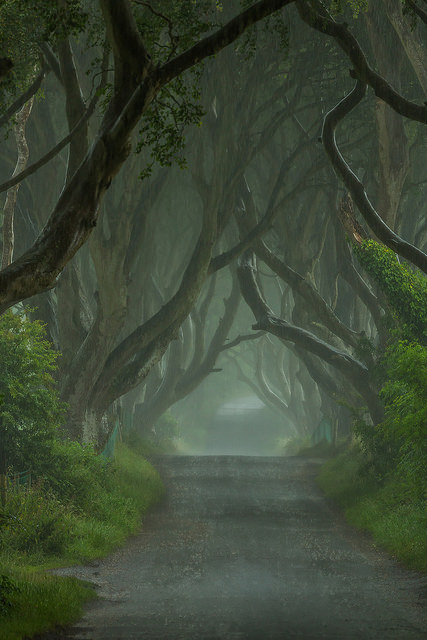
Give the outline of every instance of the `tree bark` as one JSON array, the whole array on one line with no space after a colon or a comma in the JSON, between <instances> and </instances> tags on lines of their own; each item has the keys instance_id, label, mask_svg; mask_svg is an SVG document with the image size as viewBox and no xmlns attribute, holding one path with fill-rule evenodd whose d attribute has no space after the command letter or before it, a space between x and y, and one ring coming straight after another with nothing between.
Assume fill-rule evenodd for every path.
<instances>
[{"instance_id":1,"label":"tree bark","mask_svg":"<svg viewBox=\"0 0 427 640\"><path fill-rule=\"evenodd\" d=\"M347 24L335 22L322 4L314 0L308 3L302 0L297 0L296 4L301 18L312 27L324 34L332 36L340 47L348 56L355 68L351 75L358 78L363 83L367 83L374 89L375 95L383 100L399 114L410 119L427 124L427 106L414 103L406 99L395 90L383 77L376 73L368 63L367 59L354 35L349 30Z\"/></svg>"},{"instance_id":2,"label":"tree bark","mask_svg":"<svg viewBox=\"0 0 427 640\"><path fill-rule=\"evenodd\" d=\"M154 68L147 56L143 45L139 38L128 0L102 0L101 5L105 18L108 34L115 56L116 69L115 80L115 94L108 108L97 137L87 155L64 190L46 226L32 247L17 260L0 273L0 312L23 299L55 286L59 273L87 239L97 222L100 203L106 190L129 154L129 136L158 91L169 82L205 58L215 54L229 44L233 42L251 25L289 4L292 0L262 0L237 16L215 32L160 68ZM124 72L126 68L132 69L132 74Z\"/></svg>"},{"instance_id":3,"label":"tree bark","mask_svg":"<svg viewBox=\"0 0 427 640\"><path fill-rule=\"evenodd\" d=\"M14 246L14 216L19 185L19 183L8 190L3 210L3 243L1 269L5 269L12 261ZM33 96L24 105L16 115L16 122L14 128L14 132L17 149L17 162L13 173L13 177L23 171L28 161L29 151L25 133L25 127L31 112L33 103Z\"/></svg>"},{"instance_id":4,"label":"tree bark","mask_svg":"<svg viewBox=\"0 0 427 640\"><path fill-rule=\"evenodd\" d=\"M416 30L412 30L404 16L402 10L402 3L398 0L382 0L384 6L391 23L395 30L418 79L425 96L427 97L427 57L425 47L418 37ZM427 17L425 13L421 11L418 14L420 18ZM410 5L414 10L418 8L412 1Z\"/></svg>"},{"instance_id":5,"label":"tree bark","mask_svg":"<svg viewBox=\"0 0 427 640\"><path fill-rule=\"evenodd\" d=\"M253 254L246 253L241 260L238 270L239 281L243 297L254 314L256 321L252 328L258 330L262 329L271 333L285 342L289 341L317 356L334 367L351 382L367 403L373 422L377 423L381 421L383 413L377 392L371 384L367 367L350 355L333 347L306 330L295 326L275 316L263 298L259 290L255 277L255 268Z\"/></svg>"},{"instance_id":6,"label":"tree bark","mask_svg":"<svg viewBox=\"0 0 427 640\"><path fill-rule=\"evenodd\" d=\"M344 117L358 104L365 94L365 85L358 80L351 92L326 115L323 126L322 139L326 152L329 157L334 168L345 184L364 219L376 236L394 251L411 262L427 273L427 255L415 246L404 240L391 230L381 218L370 201L361 182L346 163L337 146L335 138L335 129L340 120Z\"/></svg>"},{"instance_id":7,"label":"tree bark","mask_svg":"<svg viewBox=\"0 0 427 640\"><path fill-rule=\"evenodd\" d=\"M377 98L375 108L378 131L379 191L376 208L380 216L391 229L397 232L396 221L398 210L402 195L402 190L410 167L408 143L402 118L382 100ZM403 51L398 45L391 58L390 53L390 48L385 44L383 34L379 32L378 17L372 9L365 14L369 37L379 71L390 79L399 91L401 86ZM426 73L426 88L427 86L427 71ZM386 4L389 0L383 0ZM400 0L396 2L400 6Z\"/></svg>"}]
</instances>

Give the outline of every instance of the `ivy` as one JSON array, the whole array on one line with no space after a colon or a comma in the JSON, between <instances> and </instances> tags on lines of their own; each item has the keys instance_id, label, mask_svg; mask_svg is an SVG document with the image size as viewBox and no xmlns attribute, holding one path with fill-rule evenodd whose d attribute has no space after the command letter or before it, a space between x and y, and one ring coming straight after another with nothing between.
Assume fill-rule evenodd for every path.
<instances>
[{"instance_id":1,"label":"ivy","mask_svg":"<svg viewBox=\"0 0 427 640\"><path fill-rule=\"evenodd\" d=\"M384 418L381 423L373 427L360 421L356 426L356 432L368 457L369 462L377 477L382 479L391 474L397 474L413 500L423 500L427 485L427 442L426 438L427 412L427 279L421 273L411 271L407 265L400 263L393 251L373 240L364 240L360 246L354 246L354 250L361 265L382 290L396 321L397 328L390 332L387 347L377 363L376 369L381 388L380 396L384 404Z\"/></svg>"},{"instance_id":2,"label":"ivy","mask_svg":"<svg viewBox=\"0 0 427 640\"><path fill-rule=\"evenodd\" d=\"M427 332L427 279L421 273L411 271L406 264L400 263L395 253L390 249L373 240L364 240L360 246L354 246L354 250L360 263L367 272L380 287L384 293L397 322L399 323L402 334L416 339L426 344Z\"/></svg>"}]
</instances>

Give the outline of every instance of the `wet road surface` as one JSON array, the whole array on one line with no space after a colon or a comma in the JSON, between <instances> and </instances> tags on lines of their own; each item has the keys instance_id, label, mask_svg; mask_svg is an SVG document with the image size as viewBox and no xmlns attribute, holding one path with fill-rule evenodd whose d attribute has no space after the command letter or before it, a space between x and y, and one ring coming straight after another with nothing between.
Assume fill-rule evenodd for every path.
<instances>
[{"instance_id":1,"label":"wet road surface","mask_svg":"<svg viewBox=\"0 0 427 640\"><path fill-rule=\"evenodd\" d=\"M294 638L311 639L418 639L427 637L426 612L422 595L427 585L418 574L404 570L384 554L373 550L368 540L352 530L322 497L314 482L319 463L293 458L215 457L164 457L154 461L168 487L164 500L146 516L141 533L131 539L126 547L96 565L60 571L97 583L100 599L90 604L83 619L65 634L58 637L79 640L285 640Z\"/></svg>"}]
</instances>

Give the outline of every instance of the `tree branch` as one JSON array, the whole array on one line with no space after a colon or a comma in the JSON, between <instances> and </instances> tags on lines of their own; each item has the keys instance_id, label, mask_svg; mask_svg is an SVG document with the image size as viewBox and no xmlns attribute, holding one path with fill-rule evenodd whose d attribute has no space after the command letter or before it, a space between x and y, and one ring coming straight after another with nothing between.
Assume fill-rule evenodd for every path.
<instances>
[{"instance_id":1,"label":"tree branch","mask_svg":"<svg viewBox=\"0 0 427 640\"><path fill-rule=\"evenodd\" d=\"M263 297L256 282L254 257L252 252L246 252L239 262L238 274L242 295L255 316L256 322L252 328L269 332L285 342L289 341L315 355L334 367L350 381L367 402L372 417L374 422L381 421L382 413L376 390L371 387L367 366L348 354L339 350L320 339L309 331L291 324L275 316Z\"/></svg>"},{"instance_id":2,"label":"tree branch","mask_svg":"<svg viewBox=\"0 0 427 640\"><path fill-rule=\"evenodd\" d=\"M272 252L268 248L261 240L256 246L256 253L267 266L292 288L293 292L301 296L309 306L312 311L317 315L326 328L339 337L349 346L355 348L358 343L359 337L358 333L352 330L339 320L339 319L322 297L306 279L295 271L282 261Z\"/></svg>"},{"instance_id":3,"label":"tree branch","mask_svg":"<svg viewBox=\"0 0 427 640\"><path fill-rule=\"evenodd\" d=\"M19 185L17 185L8 190L3 210L3 229L2 227L3 240L1 268L8 266L12 260L14 245L14 219L15 209ZM14 130L17 149L18 154L17 161L13 174L14 175L22 171L28 161L29 151L25 133L25 127L32 109L34 99L32 96L26 104L21 108L17 115Z\"/></svg>"},{"instance_id":4,"label":"tree branch","mask_svg":"<svg viewBox=\"0 0 427 640\"><path fill-rule=\"evenodd\" d=\"M159 69L154 69L147 63L147 77L143 79L136 74L128 74L128 82L116 84L119 93L113 99L106 113L98 135L86 157L61 195L45 227L33 246L24 253L21 257L0 273L0 313L20 300L55 286L57 276L89 236L97 222L100 203L114 176L120 169L130 152L129 136L161 87L187 69L233 42L250 26L288 4L294 0L261 0L222 27L214 33ZM126 9L126 16L131 20L129 3L124 0L101 0L102 7L105 12L108 32L118 56L120 47L117 38L121 38L118 27L126 18L121 13L121 8ZM130 40L124 49L129 54Z\"/></svg>"},{"instance_id":5,"label":"tree branch","mask_svg":"<svg viewBox=\"0 0 427 640\"><path fill-rule=\"evenodd\" d=\"M43 80L47 74L48 70L49 69L44 65L38 75L27 90L20 95L10 106L0 118L0 127L7 123L10 118L18 111L22 108L24 104L28 102L33 95L37 92L41 85Z\"/></svg>"},{"instance_id":6,"label":"tree branch","mask_svg":"<svg viewBox=\"0 0 427 640\"><path fill-rule=\"evenodd\" d=\"M307 3L303 0L297 0L296 5L301 18L310 26L324 34L332 36L341 48L348 56L354 66L355 72L353 76L358 78L363 83L367 83L374 89L374 93L402 116L427 124L427 106L414 103L404 98L381 76L371 68L357 40L349 30L347 24L335 22L322 5L322 14L316 10L319 6L316 0Z\"/></svg>"},{"instance_id":7,"label":"tree branch","mask_svg":"<svg viewBox=\"0 0 427 640\"><path fill-rule=\"evenodd\" d=\"M289 4L293 3L295 0L260 0L231 20L213 34L205 38L189 49L167 63L161 68L159 77L161 84L165 84L178 75L207 57L214 55L241 36L249 27Z\"/></svg>"},{"instance_id":8,"label":"tree branch","mask_svg":"<svg viewBox=\"0 0 427 640\"><path fill-rule=\"evenodd\" d=\"M421 20L426 24L427 24L427 13L422 9L418 6L414 0L406 0L406 2Z\"/></svg>"},{"instance_id":9,"label":"tree branch","mask_svg":"<svg viewBox=\"0 0 427 640\"><path fill-rule=\"evenodd\" d=\"M427 255L421 250L401 238L390 229L381 218L370 201L362 184L344 159L338 148L335 137L335 131L337 124L362 100L367 86L357 79L354 89L325 116L322 133L322 140L327 154L335 170L345 184L365 221L380 240L394 251L414 264L427 273Z\"/></svg>"},{"instance_id":10,"label":"tree branch","mask_svg":"<svg viewBox=\"0 0 427 640\"><path fill-rule=\"evenodd\" d=\"M255 340L265 335L265 331L261 331L251 334L247 334L239 335L230 342L226 343L221 347L221 351L225 351L233 348L243 342L248 341Z\"/></svg>"},{"instance_id":11,"label":"tree branch","mask_svg":"<svg viewBox=\"0 0 427 640\"><path fill-rule=\"evenodd\" d=\"M90 118L94 111L100 95L95 94L92 99L84 115L80 119L70 133L66 136L54 147L37 161L33 163L23 171L18 174L9 180L0 185L0 193L9 189L24 180L50 161L64 148L65 148Z\"/></svg>"}]
</instances>

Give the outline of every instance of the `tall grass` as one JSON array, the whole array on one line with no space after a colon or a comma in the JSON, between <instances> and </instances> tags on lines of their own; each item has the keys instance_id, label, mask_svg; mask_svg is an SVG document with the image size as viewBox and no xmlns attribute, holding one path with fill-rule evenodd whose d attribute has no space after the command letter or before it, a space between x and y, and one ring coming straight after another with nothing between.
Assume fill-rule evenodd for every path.
<instances>
[{"instance_id":1,"label":"tall grass","mask_svg":"<svg viewBox=\"0 0 427 640\"><path fill-rule=\"evenodd\" d=\"M86 561L103 556L125 541L128 535L138 530L142 515L152 503L160 498L163 488L158 474L152 466L137 453L119 444L113 462L106 465L86 452L81 454L73 444L73 470L64 470L64 476L56 478L57 484L40 482L30 490L10 495L6 506L0 516L0 639L17 640L54 627L68 624L79 617L82 603L95 594L90 586L77 580L46 575L43 569Z\"/></svg>"},{"instance_id":2,"label":"tall grass","mask_svg":"<svg viewBox=\"0 0 427 640\"><path fill-rule=\"evenodd\" d=\"M2 571L6 570L13 581L14 589L10 597L10 611L0 616L0 637L5 640L21 640L43 630L49 630L59 625L65 625L71 623L80 616L83 603L95 595L93 588L88 584L73 578L61 578L8 565L10 566L2 567Z\"/></svg>"},{"instance_id":3,"label":"tall grass","mask_svg":"<svg viewBox=\"0 0 427 640\"><path fill-rule=\"evenodd\" d=\"M366 459L362 453L355 448L326 463L318 476L318 483L327 495L336 501L343 509L347 520L355 527L371 533L374 541L410 568L427 572L427 511L425 502L415 498L398 476L389 475L381 484L366 470Z\"/></svg>"}]
</instances>

